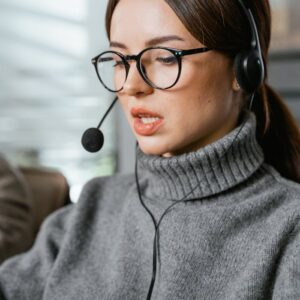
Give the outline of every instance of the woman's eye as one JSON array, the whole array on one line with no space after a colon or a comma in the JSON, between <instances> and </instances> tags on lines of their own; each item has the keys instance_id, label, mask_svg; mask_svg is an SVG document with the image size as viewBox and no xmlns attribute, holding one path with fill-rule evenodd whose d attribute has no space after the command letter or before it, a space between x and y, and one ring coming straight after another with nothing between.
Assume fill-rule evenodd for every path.
<instances>
[{"instance_id":1,"label":"woman's eye","mask_svg":"<svg viewBox=\"0 0 300 300\"><path fill-rule=\"evenodd\" d=\"M103 57L101 58L100 58L98 62L101 63L105 63L110 62L114 59L110 57Z\"/></svg>"},{"instance_id":2,"label":"woman's eye","mask_svg":"<svg viewBox=\"0 0 300 300\"><path fill-rule=\"evenodd\" d=\"M168 57L157 57L157 59L155 59L159 62L166 64L171 64L169 65L177 63L177 61L175 57L174 56L170 56Z\"/></svg>"},{"instance_id":3,"label":"woman's eye","mask_svg":"<svg viewBox=\"0 0 300 300\"><path fill-rule=\"evenodd\" d=\"M119 60L114 62L116 63L112 66L115 67L124 67L124 62L121 60Z\"/></svg>"}]
</instances>

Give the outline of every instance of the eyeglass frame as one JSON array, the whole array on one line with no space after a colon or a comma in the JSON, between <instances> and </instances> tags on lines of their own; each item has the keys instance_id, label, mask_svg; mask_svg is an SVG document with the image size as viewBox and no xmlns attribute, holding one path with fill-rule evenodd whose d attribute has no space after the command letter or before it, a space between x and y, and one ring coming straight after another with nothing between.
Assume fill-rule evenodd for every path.
<instances>
[{"instance_id":1,"label":"eyeglass frame","mask_svg":"<svg viewBox=\"0 0 300 300\"><path fill-rule=\"evenodd\" d=\"M150 87L161 90L166 90L174 87L177 83L180 77L182 69L182 57L184 56L203 53L213 50L210 48L205 47L182 50L166 47L149 47L144 49L136 55L125 55L117 51L111 50L105 51L94 57L91 61L95 68L96 73L98 78L104 87L111 92L115 93L119 92L123 89L129 73L130 68L130 64L127 62L133 60L136 62L136 66L139 73L143 79ZM141 58L143 54L148 51L153 49L159 49L166 50L172 53L176 59L178 64L179 70L177 77L174 83L170 86L166 88L161 88L153 84L147 77L144 73L142 69ZM115 91L107 87L102 80L97 67L98 58L104 55L108 53L114 53L121 57L125 67L126 75L124 83L121 89Z\"/></svg>"}]
</instances>

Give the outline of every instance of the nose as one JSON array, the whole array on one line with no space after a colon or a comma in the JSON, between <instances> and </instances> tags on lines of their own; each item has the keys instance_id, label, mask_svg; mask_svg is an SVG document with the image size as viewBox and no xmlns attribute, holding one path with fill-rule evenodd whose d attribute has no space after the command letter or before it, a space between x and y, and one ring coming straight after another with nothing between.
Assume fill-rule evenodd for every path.
<instances>
[{"instance_id":1,"label":"nose","mask_svg":"<svg viewBox=\"0 0 300 300\"><path fill-rule=\"evenodd\" d=\"M121 93L124 93L128 95L144 94L148 94L153 92L153 88L147 84L144 80L142 76L139 72L136 66L136 62L130 62L130 69L129 67L128 75L122 90Z\"/></svg>"}]
</instances>

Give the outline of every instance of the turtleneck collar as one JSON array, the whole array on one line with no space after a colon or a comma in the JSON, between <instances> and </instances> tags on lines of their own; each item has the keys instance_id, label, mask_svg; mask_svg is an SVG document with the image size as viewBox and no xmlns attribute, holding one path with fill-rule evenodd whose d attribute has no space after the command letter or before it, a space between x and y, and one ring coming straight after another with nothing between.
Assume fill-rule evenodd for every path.
<instances>
[{"instance_id":1,"label":"turtleneck collar","mask_svg":"<svg viewBox=\"0 0 300 300\"><path fill-rule=\"evenodd\" d=\"M262 149L257 142L255 134L256 128L256 120L254 114L248 113L245 117L240 126L219 140L196 151L176 156L166 158L160 156L146 155L139 149L137 150L138 168L138 174L144 197L154 199L166 200L199 199L220 193L233 187L244 181L248 178L257 170L264 160Z\"/></svg>"}]
</instances>

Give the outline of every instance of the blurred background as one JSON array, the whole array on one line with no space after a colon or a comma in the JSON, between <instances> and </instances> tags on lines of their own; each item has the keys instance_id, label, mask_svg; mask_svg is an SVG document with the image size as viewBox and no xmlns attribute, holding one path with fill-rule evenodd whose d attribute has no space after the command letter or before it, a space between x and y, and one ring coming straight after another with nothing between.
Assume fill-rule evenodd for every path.
<instances>
[{"instance_id":1,"label":"blurred background","mask_svg":"<svg viewBox=\"0 0 300 300\"><path fill-rule=\"evenodd\" d=\"M67 178L71 187L71 198L75 203L83 184L92 177L108 175L118 172L126 173L132 171L134 166L134 139L119 108L115 109L106 120L102 128L105 133L105 146L100 154L87 154L80 145L81 135L86 128L95 127L112 100L112 96L100 86L90 59L108 48L104 28L105 0L0 0L0 151L15 165L48 167L60 170ZM271 0L273 15L273 36L269 72L269 81L285 99L300 123L300 0Z\"/></svg>"}]
</instances>

